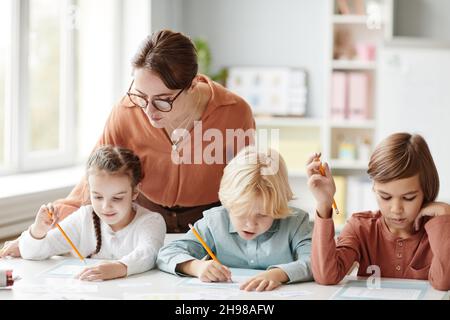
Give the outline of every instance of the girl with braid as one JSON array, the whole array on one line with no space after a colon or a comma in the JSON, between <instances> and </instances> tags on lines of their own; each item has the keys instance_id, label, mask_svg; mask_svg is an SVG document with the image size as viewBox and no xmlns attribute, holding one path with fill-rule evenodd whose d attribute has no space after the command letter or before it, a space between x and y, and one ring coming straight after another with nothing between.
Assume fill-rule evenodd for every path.
<instances>
[{"instance_id":1,"label":"girl with braid","mask_svg":"<svg viewBox=\"0 0 450 320\"><path fill-rule=\"evenodd\" d=\"M91 204L83 206L71 215L63 220L60 224L83 256L88 258L107 259L108 261L92 267L85 268L77 277L81 280L93 281L98 280L105 280L123 277L152 269L155 265L158 251L162 247L166 231L166 223L160 214L148 210L133 202L138 197L142 173L140 160L132 151L121 147L103 146L94 151L87 162L86 174ZM42 260L54 255L64 254L70 252L71 248L60 232L52 228L58 221L58 212L52 204L42 205L37 215L35 221L19 238L19 246L23 259Z\"/></svg>"}]
</instances>

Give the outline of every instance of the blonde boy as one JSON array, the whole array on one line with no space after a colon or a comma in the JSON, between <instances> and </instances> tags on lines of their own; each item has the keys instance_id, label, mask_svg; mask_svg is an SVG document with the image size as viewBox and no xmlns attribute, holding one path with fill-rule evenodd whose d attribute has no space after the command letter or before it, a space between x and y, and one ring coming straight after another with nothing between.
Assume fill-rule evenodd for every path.
<instances>
[{"instance_id":1,"label":"blonde boy","mask_svg":"<svg viewBox=\"0 0 450 320\"><path fill-rule=\"evenodd\" d=\"M161 270L183 276L188 275L196 277L205 282L215 282L228 281L232 278L229 267L240 268L247 268L265 270L241 285L240 289L261 291L274 289L284 283L313 280L310 264L311 240L311 230L308 214L300 209L289 207L288 202L294 197L289 185L286 166L280 155L275 151L259 152L254 146L243 149L225 168L219 191L219 197L223 206L210 209L204 212L204 217L195 223L195 228L215 254L220 262L202 259L207 253L191 231L184 235L182 239L174 241L162 248L159 253L157 263Z\"/></svg>"}]
</instances>

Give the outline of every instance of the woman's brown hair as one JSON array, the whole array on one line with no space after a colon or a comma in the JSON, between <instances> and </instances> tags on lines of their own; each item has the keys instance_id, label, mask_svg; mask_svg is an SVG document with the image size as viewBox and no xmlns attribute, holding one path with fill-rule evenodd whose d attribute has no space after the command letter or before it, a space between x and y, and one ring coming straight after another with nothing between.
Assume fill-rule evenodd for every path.
<instances>
[{"instance_id":1,"label":"woman's brown hair","mask_svg":"<svg viewBox=\"0 0 450 320\"><path fill-rule=\"evenodd\" d=\"M381 142L378 145L371 156L367 172L372 180L382 183L386 183L395 180L407 178L419 174L420 185L424 194L424 200L423 205L434 201L439 193L439 176L428 146L423 137L417 134L401 133L396 133L389 136Z\"/></svg>"},{"instance_id":2,"label":"woman's brown hair","mask_svg":"<svg viewBox=\"0 0 450 320\"><path fill-rule=\"evenodd\" d=\"M157 73L168 89L184 89L190 86L191 82L197 74L198 70L197 53L193 42L186 36L181 33L168 30L160 30L145 38L132 60L132 66L134 69L145 68Z\"/></svg>"},{"instance_id":3,"label":"woman's brown hair","mask_svg":"<svg viewBox=\"0 0 450 320\"><path fill-rule=\"evenodd\" d=\"M116 146L106 145L98 148L91 154L87 162L86 169L87 175L101 171L107 172L108 174L127 175L129 176L131 185L134 190L143 177L142 169L139 157L132 152L131 150ZM93 220L97 243L96 244L96 250L87 257L89 258L100 251L101 245L101 228L100 219L96 213L92 211Z\"/></svg>"}]
</instances>

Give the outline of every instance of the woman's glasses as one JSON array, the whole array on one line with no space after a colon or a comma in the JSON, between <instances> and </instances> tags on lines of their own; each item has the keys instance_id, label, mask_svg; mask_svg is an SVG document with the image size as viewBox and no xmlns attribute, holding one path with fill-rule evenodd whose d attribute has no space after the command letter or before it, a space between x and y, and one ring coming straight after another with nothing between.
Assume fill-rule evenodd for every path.
<instances>
[{"instance_id":1,"label":"woman's glasses","mask_svg":"<svg viewBox=\"0 0 450 320\"><path fill-rule=\"evenodd\" d=\"M173 105L173 103L177 98L184 90L183 88L180 92L178 92L174 98L170 99L152 98L151 101L153 106L158 110L162 112L171 112ZM145 109L148 107L149 101L147 96L134 93L130 92L131 89L134 82L134 79L130 85L129 90L128 88L127 94L131 102L136 106Z\"/></svg>"}]
</instances>

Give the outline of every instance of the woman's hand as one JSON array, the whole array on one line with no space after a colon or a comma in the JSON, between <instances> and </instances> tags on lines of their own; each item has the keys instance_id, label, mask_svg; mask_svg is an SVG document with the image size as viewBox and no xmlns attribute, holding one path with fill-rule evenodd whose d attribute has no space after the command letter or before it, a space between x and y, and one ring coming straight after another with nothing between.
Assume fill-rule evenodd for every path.
<instances>
[{"instance_id":1,"label":"woman's hand","mask_svg":"<svg viewBox=\"0 0 450 320\"><path fill-rule=\"evenodd\" d=\"M420 222L423 217L427 216L432 217L444 215L450 215L450 205L446 203L442 202L432 202L423 207L417 216L414 222L414 228L416 231L419 230L420 226Z\"/></svg>"},{"instance_id":2,"label":"woman's hand","mask_svg":"<svg viewBox=\"0 0 450 320\"><path fill-rule=\"evenodd\" d=\"M48 203L47 205L42 205L39 210L36 216L35 221L30 228L30 232L32 236L37 239L41 239L45 237L48 231L53 228L53 227L58 221L58 214L55 209L52 203Z\"/></svg>"},{"instance_id":3,"label":"woman's hand","mask_svg":"<svg viewBox=\"0 0 450 320\"><path fill-rule=\"evenodd\" d=\"M308 158L307 165L308 187L311 192L316 200L317 204L317 210L320 217L325 218L330 218L332 214L332 209L333 197L336 191L336 187L329 168L327 163L324 163L323 166L325 176L322 176L320 169L320 153L315 153Z\"/></svg>"},{"instance_id":4,"label":"woman's hand","mask_svg":"<svg viewBox=\"0 0 450 320\"><path fill-rule=\"evenodd\" d=\"M0 250L0 258L11 257L21 257L20 251L19 248L19 240L17 237L17 239L10 241L6 241L3 248L1 249Z\"/></svg>"},{"instance_id":5,"label":"woman's hand","mask_svg":"<svg viewBox=\"0 0 450 320\"><path fill-rule=\"evenodd\" d=\"M213 260L203 261L205 260L197 260L196 263L197 264L196 269L196 275L201 281L206 282L224 282L231 281L231 272L229 268Z\"/></svg>"},{"instance_id":6,"label":"woman's hand","mask_svg":"<svg viewBox=\"0 0 450 320\"><path fill-rule=\"evenodd\" d=\"M106 262L96 266L90 267L85 268L81 273L77 275L77 278L84 281L99 281L112 279L124 277L127 275L127 266L120 262Z\"/></svg>"},{"instance_id":7,"label":"woman's hand","mask_svg":"<svg viewBox=\"0 0 450 320\"><path fill-rule=\"evenodd\" d=\"M270 270L263 272L255 276L243 283L240 287L241 290L250 291L269 291L273 290L282 285L282 283L287 282L289 279L285 272L279 268L275 268Z\"/></svg>"}]
</instances>

